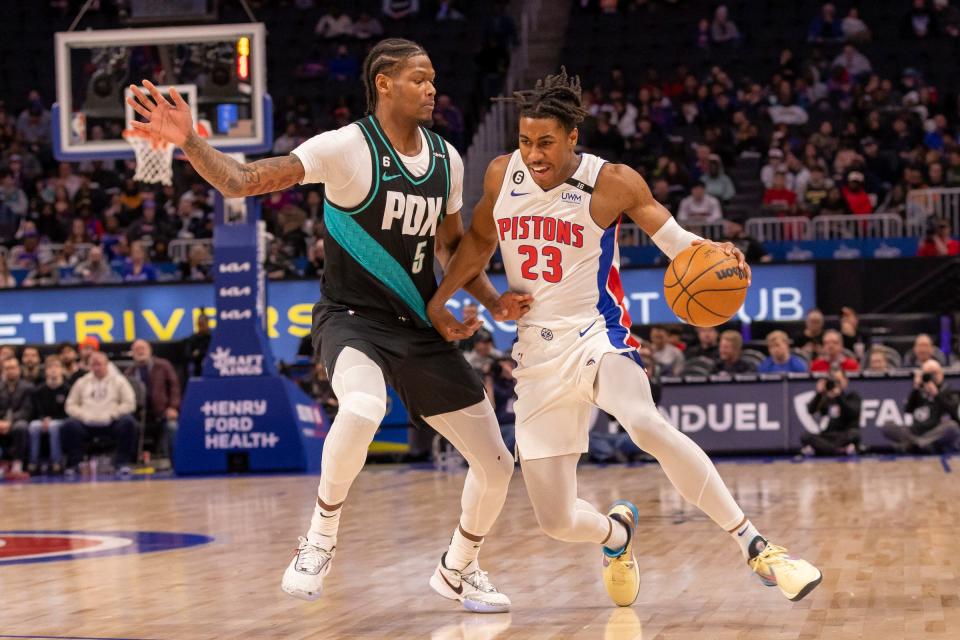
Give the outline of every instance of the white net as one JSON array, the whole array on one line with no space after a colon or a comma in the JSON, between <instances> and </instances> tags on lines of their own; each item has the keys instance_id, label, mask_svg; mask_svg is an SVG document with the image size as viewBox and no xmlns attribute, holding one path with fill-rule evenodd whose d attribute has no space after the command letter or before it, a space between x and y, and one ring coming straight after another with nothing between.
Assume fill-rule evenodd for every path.
<instances>
[{"instance_id":1,"label":"white net","mask_svg":"<svg viewBox=\"0 0 960 640\"><path fill-rule=\"evenodd\" d=\"M136 158L136 169L134 180L147 183L171 185L173 172L172 164L175 145L166 142L156 143L148 137L141 136L125 130L124 137L134 150Z\"/></svg>"}]
</instances>

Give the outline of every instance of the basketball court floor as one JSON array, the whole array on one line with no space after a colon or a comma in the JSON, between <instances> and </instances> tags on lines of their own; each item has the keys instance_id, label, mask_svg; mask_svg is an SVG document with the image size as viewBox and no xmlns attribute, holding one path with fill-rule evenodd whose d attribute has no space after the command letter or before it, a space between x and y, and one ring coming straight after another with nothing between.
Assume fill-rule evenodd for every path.
<instances>
[{"instance_id":1,"label":"basketball court floor","mask_svg":"<svg viewBox=\"0 0 960 640\"><path fill-rule=\"evenodd\" d=\"M644 585L633 608L612 607L601 584L599 550L588 544L566 544L546 538L538 530L518 471L500 520L485 544L480 558L498 586L513 598L512 614L477 616L434 594L427 582L456 522L463 475L403 466L370 466L361 474L346 505L335 565L320 600L307 604L281 592L280 577L312 510L317 477L288 476L8 485L0 486L0 638L99 638L195 640L211 638L414 638L451 639L536 638L887 639L960 637L960 563L955 552L960 520L960 489L949 459L934 457L803 462L721 462L719 469L746 511L770 538L820 565L823 584L802 602L790 604L777 590L764 588L747 569L735 544L709 520L682 502L657 465L581 467L581 496L603 505L621 497L635 499L642 513L637 543Z\"/></svg>"}]
</instances>

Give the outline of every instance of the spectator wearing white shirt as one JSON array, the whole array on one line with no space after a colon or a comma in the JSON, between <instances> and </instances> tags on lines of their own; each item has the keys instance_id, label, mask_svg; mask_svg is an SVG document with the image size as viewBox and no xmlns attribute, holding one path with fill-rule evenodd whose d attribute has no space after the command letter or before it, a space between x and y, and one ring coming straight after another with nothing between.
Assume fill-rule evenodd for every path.
<instances>
[{"instance_id":1,"label":"spectator wearing white shirt","mask_svg":"<svg viewBox=\"0 0 960 640\"><path fill-rule=\"evenodd\" d=\"M857 43L865 43L869 41L871 37L871 31L859 15L859 11L857 7L851 7L847 15L842 21L842 31L845 39L850 42Z\"/></svg>"},{"instance_id":2,"label":"spectator wearing white shirt","mask_svg":"<svg viewBox=\"0 0 960 640\"><path fill-rule=\"evenodd\" d=\"M723 218L719 200L713 196L707 194L703 183L697 183L692 186L691 194L681 201L676 218L681 224L703 222L714 222Z\"/></svg>"},{"instance_id":3,"label":"spectator wearing white shirt","mask_svg":"<svg viewBox=\"0 0 960 640\"><path fill-rule=\"evenodd\" d=\"M329 39L352 36L354 32L353 22L349 15L341 10L336 10L322 16L319 20L315 28L315 34L321 37Z\"/></svg>"},{"instance_id":4,"label":"spectator wearing white shirt","mask_svg":"<svg viewBox=\"0 0 960 640\"><path fill-rule=\"evenodd\" d=\"M379 21L369 13L364 11L360 13L359 17L353 24L353 36L359 40L367 40L375 37L379 37L383 35L383 28Z\"/></svg>"},{"instance_id":5,"label":"spectator wearing white shirt","mask_svg":"<svg viewBox=\"0 0 960 640\"><path fill-rule=\"evenodd\" d=\"M871 73L872 67L870 61L851 44L846 44L842 51L833 61L833 66L839 66L844 68L852 76L856 77Z\"/></svg>"}]
</instances>

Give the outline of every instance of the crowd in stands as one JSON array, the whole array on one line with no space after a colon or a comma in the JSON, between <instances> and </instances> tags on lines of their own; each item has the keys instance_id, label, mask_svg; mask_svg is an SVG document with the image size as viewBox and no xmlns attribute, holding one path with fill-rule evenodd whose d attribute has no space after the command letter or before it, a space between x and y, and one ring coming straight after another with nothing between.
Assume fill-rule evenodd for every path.
<instances>
[{"instance_id":1,"label":"crowd in stands","mask_svg":"<svg viewBox=\"0 0 960 640\"><path fill-rule=\"evenodd\" d=\"M214 193L189 164L175 161L174 185L159 187L134 182L131 161L57 162L52 155L50 96L32 90L29 95L0 97L0 288L60 286L124 282L201 281L210 279ZM379 38L402 32L412 24L428 29L466 20L466 10L457 1L386 0L375 8L358 2L354 11L328 10L312 0L298 0L287 11L299 10L303 16L322 13L316 24L294 24L315 41L297 73L305 86L314 86L316 95L276 97L273 154L286 154L308 138L330 128L342 126L365 115L359 67L366 52ZM263 214L269 234L268 277L315 277L323 270L323 185L311 185L264 197ZM511 48L517 43L517 25L499 2L484 17L485 46L477 55L477 82L486 82L491 93L499 92ZM439 77L433 128L464 152L470 124L461 106L443 91L444 77ZM122 2L107 1L91 9L93 14L123 11ZM334 78L339 83L337 92L327 92L322 83Z\"/></svg>"},{"instance_id":2,"label":"crowd in stands","mask_svg":"<svg viewBox=\"0 0 960 640\"><path fill-rule=\"evenodd\" d=\"M121 476L129 476L146 446L156 457L168 458L173 455L173 442L178 423L182 383L170 360L154 355L151 344L142 338L131 343L130 360L112 362L95 337L87 337L78 345L63 343L42 360L38 347L26 346L18 351L9 345L0 346L0 478L17 479L38 474L76 476L87 456L110 453L112 470Z\"/></svg>"},{"instance_id":3,"label":"crowd in stands","mask_svg":"<svg viewBox=\"0 0 960 640\"><path fill-rule=\"evenodd\" d=\"M811 17L805 45L780 50L775 71L768 77L756 77L752 69L728 69L703 56L704 64L683 64L666 74L651 66L645 73L627 74L616 60L605 71L595 62L584 82L584 101L591 115L580 128L583 146L609 159L630 164L645 176L655 194L682 223L712 222L725 218L741 221L750 216L871 214L890 211L914 222L928 214L907 204L907 191L929 187L960 187L960 102L931 84L917 68L903 68L897 76L879 74L861 48L872 39L871 30L853 5L842 16L833 3L825 3ZM957 39L960 14L955 0L905 2L901 33L904 39ZM699 50L738 48L749 34L742 34L728 8L720 4L712 17L702 19L691 44ZM922 256L960 255L960 247L947 220L930 220L927 236L922 240ZM578 2L578 9L603 14L640 12L648 2ZM745 158L760 158L760 173L737 185L727 173ZM755 199L735 198L745 186L755 191ZM877 43L897 48L898 42Z\"/></svg>"}]
</instances>

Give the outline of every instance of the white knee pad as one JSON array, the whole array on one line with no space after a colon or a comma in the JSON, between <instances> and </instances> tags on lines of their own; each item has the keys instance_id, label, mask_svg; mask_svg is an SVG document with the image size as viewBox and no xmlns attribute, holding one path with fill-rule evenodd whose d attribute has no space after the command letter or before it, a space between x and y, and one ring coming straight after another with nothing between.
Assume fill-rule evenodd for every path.
<instances>
[{"instance_id":1,"label":"white knee pad","mask_svg":"<svg viewBox=\"0 0 960 640\"><path fill-rule=\"evenodd\" d=\"M355 349L347 347L343 349L337 359L332 380L333 389L338 399L340 410L348 412L380 425L386 413L386 389L382 370L367 356Z\"/></svg>"}]
</instances>

